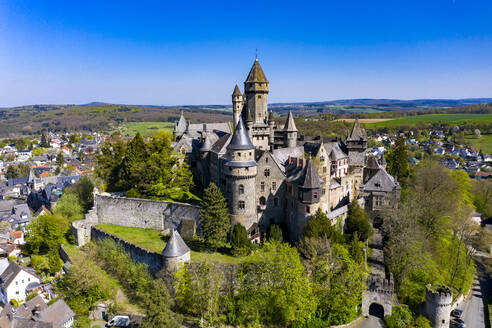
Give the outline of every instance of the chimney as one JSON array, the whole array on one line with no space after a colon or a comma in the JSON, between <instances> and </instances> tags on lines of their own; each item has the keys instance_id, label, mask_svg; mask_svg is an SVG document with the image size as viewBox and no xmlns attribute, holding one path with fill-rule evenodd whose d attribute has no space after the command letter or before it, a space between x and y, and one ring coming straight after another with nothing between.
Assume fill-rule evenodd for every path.
<instances>
[{"instance_id":1,"label":"chimney","mask_svg":"<svg viewBox=\"0 0 492 328\"><path fill-rule=\"evenodd\" d=\"M35 317L39 317L40 316L41 308L40 310L40 305L36 305L32 311L33 316Z\"/></svg>"}]
</instances>

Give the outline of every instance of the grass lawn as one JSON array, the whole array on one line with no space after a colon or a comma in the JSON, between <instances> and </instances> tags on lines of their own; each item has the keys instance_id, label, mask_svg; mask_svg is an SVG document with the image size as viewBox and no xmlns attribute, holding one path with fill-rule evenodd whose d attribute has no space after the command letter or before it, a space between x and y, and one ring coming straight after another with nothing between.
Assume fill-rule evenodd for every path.
<instances>
[{"instance_id":1,"label":"grass lawn","mask_svg":"<svg viewBox=\"0 0 492 328\"><path fill-rule=\"evenodd\" d=\"M102 230L122 238L129 242L140 246L149 250L160 254L163 250L166 244L166 242L158 230L146 229L104 224L100 224L95 226ZM205 261L210 262L232 264L240 263L246 260L247 257L236 257L216 252L210 253L203 251L198 251L199 245L187 245L192 249L191 254L191 261L196 262L203 262Z\"/></svg>"},{"instance_id":2,"label":"grass lawn","mask_svg":"<svg viewBox=\"0 0 492 328\"><path fill-rule=\"evenodd\" d=\"M472 143L473 147L477 148L478 149L482 149L483 153L486 154L492 154L492 134L488 134L490 135L483 135L479 138L475 138L474 136L466 136L467 140Z\"/></svg>"},{"instance_id":3,"label":"grass lawn","mask_svg":"<svg viewBox=\"0 0 492 328\"><path fill-rule=\"evenodd\" d=\"M458 125L462 123L468 122L473 123L492 123L492 114L475 114L459 113L457 114L431 114L419 115L397 118L384 121L377 122L365 124L369 127L396 127L402 125L415 125L421 123L439 123L454 124Z\"/></svg>"},{"instance_id":4,"label":"grass lawn","mask_svg":"<svg viewBox=\"0 0 492 328\"><path fill-rule=\"evenodd\" d=\"M156 133L157 131L162 130L172 131L175 123L169 122L128 122L119 128L119 130L122 134L129 135L134 135L138 132L143 136L150 136Z\"/></svg>"}]
</instances>

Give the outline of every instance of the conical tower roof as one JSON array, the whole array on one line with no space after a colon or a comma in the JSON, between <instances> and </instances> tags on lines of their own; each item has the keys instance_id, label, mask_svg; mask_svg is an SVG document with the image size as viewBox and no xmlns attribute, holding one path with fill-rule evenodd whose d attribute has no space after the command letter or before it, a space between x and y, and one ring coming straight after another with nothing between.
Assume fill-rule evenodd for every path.
<instances>
[{"instance_id":1,"label":"conical tower roof","mask_svg":"<svg viewBox=\"0 0 492 328\"><path fill-rule=\"evenodd\" d=\"M179 120L175 127L175 131L178 132L185 132L187 128L187 123L185 118L184 115L183 111L181 111L180 119Z\"/></svg>"},{"instance_id":2,"label":"conical tower roof","mask_svg":"<svg viewBox=\"0 0 492 328\"><path fill-rule=\"evenodd\" d=\"M231 139L231 141L227 147L228 150L243 150L254 149L254 145L252 143L250 139L247 131L245 127L241 116L240 116L233 135Z\"/></svg>"},{"instance_id":3,"label":"conical tower roof","mask_svg":"<svg viewBox=\"0 0 492 328\"><path fill-rule=\"evenodd\" d=\"M35 176L33 170L31 169L28 176L28 183L33 183L35 179Z\"/></svg>"},{"instance_id":4,"label":"conical tower roof","mask_svg":"<svg viewBox=\"0 0 492 328\"><path fill-rule=\"evenodd\" d=\"M181 256L191 251L177 231L173 229L171 236L164 249L162 252L162 256L166 257L167 258L172 257L176 257Z\"/></svg>"},{"instance_id":5,"label":"conical tower roof","mask_svg":"<svg viewBox=\"0 0 492 328\"><path fill-rule=\"evenodd\" d=\"M242 96L242 94L237 84L236 83L232 96Z\"/></svg>"},{"instance_id":6,"label":"conical tower roof","mask_svg":"<svg viewBox=\"0 0 492 328\"><path fill-rule=\"evenodd\" d=\"M384 155L384 151L381 155L380 162L381 166L385 167L387 163L386 162L385 156Z\"/></svg>"},{"instance_id":7,"label":"conical tower roof","mask_svg":"<svg viewBox=\"0 0 492 328\"><path fill-rule=\"evenodd\" d=\"M205 134L202 146L201 147L199 150L203 152L211 150L212 146L212 143L209 136L207 132L202 132Z\"/></svg>"},{"instance_id":8,"label":"conical tower roof","mask_svg":"<svg viewBox=\"0 0 492 328\"><path fill-rule=\"evenodd\" d=\"M295 122L291 111L290 110L283 130L287 132L296 132L298 131L295 125Z\"/></svg>"},{"instance_id":9,"label":"conical tower roof","mask_svg":"<svg viewBox=\"0 0 492 328\"><path fill-rule=\"evenodd\" d=\"M259 63L258 59L255 59L255 61L251 69L245 82L245 83L250 82L268 82L264 73Z\"/></svg>"},{"instance_id":10,"label":"conical tower roof","mask_svg":"<svg viewBox=\"0 0 492 328\"><path fill-rule=\"evenodd\" d=\"M360 127L360 124L358 118L356 118L350 135L347 140L350 141L357 141L361 139L365 139L366 137L365 131Z\"/></svg>"},{"instance_id":11,"label":"conical tower roof","mask_svg":"<svg viewBox=\"0 0 492 328\"><path fill-rule=\"evenodd\" d=\"M310 159L308 161L305 173L304 178L303 184L299 187L309 189L314 189L321 188L321 179L313 165L313 161Z\"/></svg>"}]
</instances>

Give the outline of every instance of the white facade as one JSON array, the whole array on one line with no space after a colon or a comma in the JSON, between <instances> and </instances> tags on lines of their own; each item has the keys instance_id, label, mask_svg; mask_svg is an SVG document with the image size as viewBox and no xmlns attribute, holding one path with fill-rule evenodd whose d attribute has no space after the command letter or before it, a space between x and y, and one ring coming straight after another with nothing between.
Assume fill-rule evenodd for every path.
<instances>
[{"instance_id":1,"label":"white facade","mask_svg":"<svg viewBox=\"0 0 492 328\"><path fill-rule=\"evenodd\" d=\"M1 291L1 300L5 305L12 299L20 300L21 301L25 301L27 294L26 289L29 285L36 284L40 284L40 279L24 270L25 269L21 269L17 274L15 278L11 281L9 285L7 286L2 285L0 289Z\"/></svg>"}]
</instances>

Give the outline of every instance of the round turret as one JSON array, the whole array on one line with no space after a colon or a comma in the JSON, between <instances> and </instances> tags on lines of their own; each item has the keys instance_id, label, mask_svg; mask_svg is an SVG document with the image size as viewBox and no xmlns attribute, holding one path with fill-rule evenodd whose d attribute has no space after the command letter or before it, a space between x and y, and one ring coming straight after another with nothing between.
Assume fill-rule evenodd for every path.
<instances>
[{"instance_id":1,"label":"round turret","mask_svg":"<svg viewBox=\"0 0 492 328\"><path fill-rule=\"evenodd\" d=\"M433 286L429 285L426 288L426 314L434 328L448 328L450 323L450 313L452 309L452 296L453 294L451 289L445 286L437 285Z\"/></svg>"},{"instance_id":2,"label":"round turret","mask_svg":"<svg viewBox=\"0 0 492 328\"><path fill-rule=\"evenodd\" d=\"M190 263L190 250L180 235L177 231L173 229L171 233L171 236L164 249L162 252L163 268L169 271L176 271L179 267L180 263Z\"/></svg>"}]
</instances>

